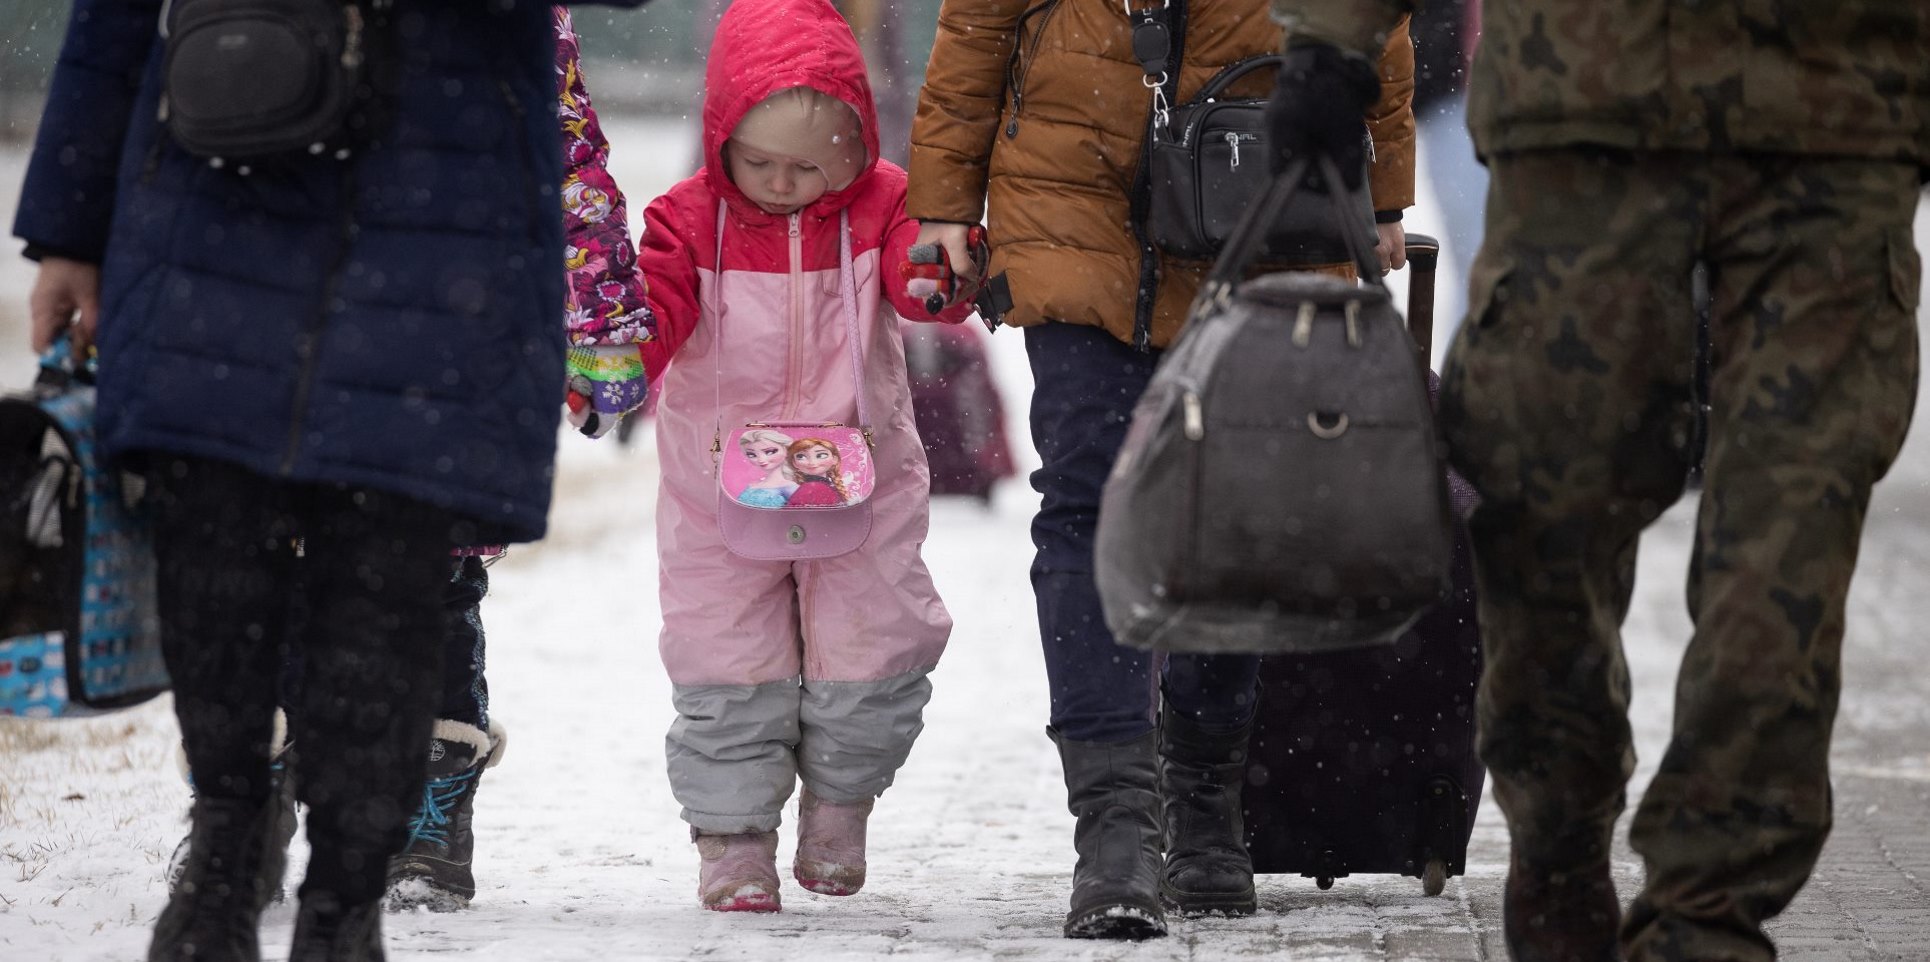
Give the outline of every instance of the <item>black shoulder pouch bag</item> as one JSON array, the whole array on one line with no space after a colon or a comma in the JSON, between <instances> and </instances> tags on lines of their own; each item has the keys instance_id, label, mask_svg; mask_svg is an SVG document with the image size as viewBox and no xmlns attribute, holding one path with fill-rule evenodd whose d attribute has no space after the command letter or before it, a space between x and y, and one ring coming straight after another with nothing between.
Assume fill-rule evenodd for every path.
<instances>
[{"instance_id":1,"label":"black shoulder pouch bag","mask_svg":"<svg viewBox=\"0 0 1930 962\"><path fill-rule=\"evenodd\" d=\"M1221 70L1187 103L1166 107L1178 84L1167 79L1163 62L1143 62L1156 96L1144 156L1148 194L1143 223L1145 237L1167 257L1208 262L1218 257L1242 214L1265 193L1271 181L1269 136L1264 118L1266 98L1222 99L1222 94L1244 76L1261 69L1277 69L1283 59L1275 54L1244 59ZM1270 265L1310 265L1348 262L1353 256L1336 220L1321 177L1313 173L1268 228L1257 260ZM1366 191L1343 192L1342 215L1364 227L1364 236L1374 237L1372 202ZM1148 14L1166 14L1170 7L1159 7Z\"/></svg>"},{"instance_id":2,"label":"black shoulder pouch bag","mask_svg":"<svg viewBox=\"0 0 1930 962\"><path fill-rule=\"evenodd\" d=\"M308 154L346 157L375 138L388 119L398 59L388 21L393 0L169 0L162 16L164 86L159 115L167 131L183 149L198 156L240 162Z\"/></svg>"}]
</instances>

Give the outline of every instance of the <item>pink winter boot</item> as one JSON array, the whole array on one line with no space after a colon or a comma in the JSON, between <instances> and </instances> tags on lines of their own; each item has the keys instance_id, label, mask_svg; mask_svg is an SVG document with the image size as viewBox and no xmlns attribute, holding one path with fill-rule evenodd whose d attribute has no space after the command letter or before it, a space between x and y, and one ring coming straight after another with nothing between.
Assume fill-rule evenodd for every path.
<instances>
[{"instance_id":1,"label":"pink winter boot","mask_svg":"<svg viewBox=\"0 0 1930 962\"><path fill-rule=\"evenodd\" d=\"M833 804L819 799L806 787L800 793L798 842L794 865L794 877L806 889L823 895L846 896L857 893L864 885L866 873L865 841L867 820L873 808L874 799L846 804Z\"/></svg>"},{"instance_id":2,"label":"pink winter boot","mask_svg":"<svg viewBox=\"0 0 1930 962\"><path fill-rule=\"evenodd\" d=\"M701 858L699 892L701 904L708 910L734 912L776 912L780 910L779 881L775 863L777 836L775 832L727 835L696 835L695 840Z\"/></svg>"}]
</instances>

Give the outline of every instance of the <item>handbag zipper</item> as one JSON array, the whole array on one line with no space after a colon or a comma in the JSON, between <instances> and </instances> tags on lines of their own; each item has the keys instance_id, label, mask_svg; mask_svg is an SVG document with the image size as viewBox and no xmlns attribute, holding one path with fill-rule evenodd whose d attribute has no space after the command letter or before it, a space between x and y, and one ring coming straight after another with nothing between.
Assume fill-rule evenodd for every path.
<instances>
[{"instance_id":1,"label":"handbag zipper","mask_svg":"<svg viewBox=\"0 0 1930 962\"><path fill-rule=\"evenodd\" d=\"M1192 391L1186 391L1182 397L1184 421L1184 434L1189 441L1201 441L1204 436L1204 429L1202 407L1198 394Z\"/></svg>"},{"instance_id":2,"label":"handbag zipper","mask_svg":"<svg viewBox=\"0 0 1930 962\"><path fill-rule=\"evenodd\" d=\"M1253 141L1259 138L1254 134L1245 134L1230 130L1223 133L1223 139L1231 149L1230 170L1236 170L1241 166L1240 153L1240 142L1245 141Z\"/></svg>"}]
</instances>

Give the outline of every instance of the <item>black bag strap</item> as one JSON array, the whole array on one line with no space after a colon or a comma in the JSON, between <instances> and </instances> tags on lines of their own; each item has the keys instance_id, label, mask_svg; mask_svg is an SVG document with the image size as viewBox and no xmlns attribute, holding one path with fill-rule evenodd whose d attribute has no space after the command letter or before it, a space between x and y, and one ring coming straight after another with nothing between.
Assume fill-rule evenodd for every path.
<instances>
[{"instance_id":1,"label":"black bag strap","mask_svg":"<svg viewBox=\"0 0 1930 962\"><path fill-rule=\"evenodd\" d=\"M1178 69L1182 54L1185 17L1185 0L1120 0L1132 28L1132 46L1135 59L1140 62L1144 75L1140 82L1153 92L1153 129L1160 129L1168 125L1172 102L1177 98Z\"/></svg>"},{"instance_id":2,"label":"black bag strap","mask_svg":"<svg viewBox=\"0 0 1930 962\"><path fill-rule=\"evenodd\" d=\"M1285 61L1281 54L1263 54L1241 60L1227 66L1213 76L1194 98L1192 102L1202 102L1215 99L1227 88L1246 75L1256 70L1269 67L1277 68Z\"/></svg>"},{"instance_id":3,"label":"black bag strap","mask_svg":"<svg viewBox=\"0 0 1930 962\"><path fill-rule=\"evenodd\" d=\"M1263 248L1268 228L1275 223L1293 194L1307 185L1312 168L1316 163L1335 216L1360 278L1367 283L1383 287L1373 243L1362 238L1359 225L1347 213L1346 200L1357 195L1347 190L1332 159L1322 153L1311 163L1306 159L1295 159L1272 181L1257 202L1249 206L1229 236L1225 246L1200 289L1200 297L1206 301L1216 301L1230 296Z\"/></svg>"}]
</instances>

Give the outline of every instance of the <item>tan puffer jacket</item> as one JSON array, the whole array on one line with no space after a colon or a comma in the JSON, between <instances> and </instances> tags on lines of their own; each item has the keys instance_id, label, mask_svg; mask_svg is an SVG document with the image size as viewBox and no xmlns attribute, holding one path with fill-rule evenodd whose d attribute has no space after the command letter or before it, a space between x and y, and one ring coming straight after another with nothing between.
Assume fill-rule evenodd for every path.
<instances>
[{"instance_id":1,"label":"tan puffer jacket","mask_svg":"<svg viewBox=\"0 0 1930 962\"><path fill-rule=\"evenodd\" d=\"M1141 83L1144 72L1132 52L1130 27L1121 0L945 0L912 135L908 212L918 219L975 223L984 211L993 252L990 274L1005 273L1013 305L1001 320L1021 327L1052 320L1101 326L1128 343L1133 342L1141 254L1129 221L1130 195L1140 161L1152 93ZM1413 203L1413 48L1404 21L1390 36L1379 63L1384 93L1368 117L1375 147L1371 186L1376 210L1397 212ZM1180 102L1191 99L1216 72L1238 60L1279 51L1283 32L1268 19L1268 0L1191 0L1178 82ZM1151 344L1162 348L1175 340L1206 264L1160 259L1151 307ZM1271 88L1271 71L1258 71L1234 89L1241 96L1264 96Z\"/></svg>"}]
</instances>

